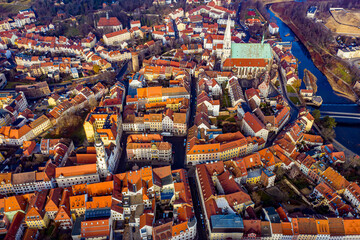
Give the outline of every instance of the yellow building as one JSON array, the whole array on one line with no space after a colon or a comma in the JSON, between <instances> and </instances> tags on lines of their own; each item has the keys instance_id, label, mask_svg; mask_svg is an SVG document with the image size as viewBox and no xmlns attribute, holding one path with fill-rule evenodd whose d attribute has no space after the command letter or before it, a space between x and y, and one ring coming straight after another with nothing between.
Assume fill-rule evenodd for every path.
<instances>
[{"instance_id":1,"label":"yellow building","mask_svg":"<svg viewBox=\"0 0 360 240\"><path fill-rule=\"evenodd\" d=\"M5 159L3 155L2 154L1 152L0 155L0 162L3 162Z\"/></svg>"},{"instance_id":2,"label":"yellow building","mask_svg":"<svg viewBox=\"0 0 360 240\"><path fill-rule=\"evenodd\" d=\"M48 99L48 105L51 106L56 106L59 102L58 103L60 96L57 94L52 94Z\"/></svg>"},{"instance_id":3,"label":"yellow building","mask_svg":"<svg viewBox=\"0 0 360 240\"><path fill-rule=\"evenodd\" d=\"M43 229L48 227L50 220L48 214L45 210L45 206L47 198L48 190L44 190L40 192L37 192L31 197L29 202L30 202L29 210L27 212L25 216L25 222L28 227L28 228L35 229Z\"/></svg>"},{"instance_id":4,"label":"yellow building","mask_svg":"<svg viewBox=\"0 0 360 240\"><path fill-rule=\"evenodd\" d=\"M88 142L94 142L94 128L92 124L88 121L85 121L83 125L86 136Z\"/></svg>"},{"instance_id":5,"label":"yellow building","mask_svg":"<svg viewBox=\"0 0 360 240\"><path fill-rule=\"evenodd\" d=\"M102 140L105 146L109 146L111 142L115 144L116 140L117 126L117 117L116 113L112 113L102 112L99 111L104 109L97 109L89 113L83 125L84 129L88 142L94 142L94 139L95 129Z\"/></svg>"},{"instance_id":6,"label":"yellow building","mask_svg":"<svg viewBox=\"0 0 360 240\"><path fill-rule=\"evenodd\" d=\"M177 112L182 104L182 101L184 101L184 98L176 98L174 99L167 99L166 102L166 108L170 109L175 112Z\"/></svg>"},{"instance_id":7,"label":"yellow building","mask_svg":"<svg viewBox=\"0 0 360 240\"><path fill-rule=\"evenodd\" d=\"M157 132L157 131L161 132L163 129L162 122L162 118L163 118L162 114L146 114L148 115L144 115L144 120L145 128L150 130L151 131Z\"/></svg>"},{"instance_id":8,"label":"yellow building","mask_svg":"<svg viewBox=\"0 0 360 240\"><path fill-rule=\"evenodd\" d=\"M246 149L247 144L246 140L242 139L234 141L233 141L226 143L221 144L221 148L220 146L221 152L221 160L225 161L228 160L233 159L235 158L243 155L242 153L247 150Z\"/></svg>"},{"instance_id":9,"label":"yellow building","mask_svg":"<svg viewBox=\"0 0 360 240\"><path fill-rule=\"evenodd\" d=\"M2 194L4 195L8 193L12 193L13 191L12 178L12 174L10 173L1 173L0 176L0 194ZM1 161L1 163L4 159L3 155L0 153Z\"/></svg>"},{"instance_id":10,"label":"yellow building","mask_svg":"<svg viewBox=\"0 0 360 240\"><path fill-rule=\"evenodd\" d=\"M29 124L29 125L31 128L34 135L35 136L37 136L41 134L46 131L52 127L52 124L49 118L44 115L41 116Z\"/></svg>"},{"instance_id":11,"label":"yellow building","mask_svg":"<svg viewBox=\"0 0 360 240\"><path fill-rule=\"evenodd\" d=\"M260 182L261 178L261 169L254 169L256 170L252 170L248 171L248 174L246 182L250 184L258 184L256 183Z\"/></svg>"},{"instance_id":12,"label":"yellow building","mask_svg":"<svg viewBox=\"0 0 360 240\"><path fill-rule=\"evenodd\" d=\"M219 160L221 152L220 151L220 145L219 143L211 144L200 144L191 146L192 142L188 142L188 144L187 148L189 149L187 153L187 164L191 164L194 165L208 161L212 161Z\"/></svg>"}]
</instances>

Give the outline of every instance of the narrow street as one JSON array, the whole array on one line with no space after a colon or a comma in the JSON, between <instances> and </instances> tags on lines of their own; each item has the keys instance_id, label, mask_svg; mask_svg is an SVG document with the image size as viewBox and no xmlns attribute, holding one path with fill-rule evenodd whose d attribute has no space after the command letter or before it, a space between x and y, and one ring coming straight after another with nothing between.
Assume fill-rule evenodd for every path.
<instances>
[{"instance_id":1,"label":"narrow street","mask_svg":"<svg viewBox=\"0 0 360 240\"><path fill-rule=\"evenodd\" d=\"M282 91L282 95L288 103L288 104L290 107L291 108L290 113L291 114L289 122L292 122L297 118L299 111L298 107L290 100L287 94L286 88L286 84L285 80L282 75L279 68L279 75L280 83Z\"/></svg>"},{"instance_id":2,"label":"narrow street","mask_svg":"<svg viewBox=\"0 0 360 240\"><path fill-rule=\"evenodd\" d=\"M198 188L196 183L195 174L192 174L195 176L190 176L190 174L188 174L189 178L190 189L191 191L193 203L193 207L195 211L195 215L197 220L197 239L202 240L207 238L206 230L204 222L204 215L202 212L201 204L200 201L200 197L198 194Z\"/></svg>"}]
</instances>

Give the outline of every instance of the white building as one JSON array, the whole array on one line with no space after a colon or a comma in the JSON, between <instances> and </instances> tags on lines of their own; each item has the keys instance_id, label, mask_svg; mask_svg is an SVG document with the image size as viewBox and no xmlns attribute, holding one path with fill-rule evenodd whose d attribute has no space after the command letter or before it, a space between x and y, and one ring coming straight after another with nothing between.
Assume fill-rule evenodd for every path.
<instances>
[{"instance_id":1,"label":"white building","mask_svg":"<svg viewBox=\"0 0 360 240\"><path fill-rule=\"evenodd\" d=\"M95 145L96 154L97 162L96 160L97 170L100 176L100 178L104 179L108 176L109 172L107 164L108 158L104 144L99 136L98 137L96 130L95 132L96 136L95 138L95 142L94 147Z\"/></svg>"},{"instance_id":2,"label":"white building","mask_svg":"<svg viewBox=\"0 0 360 240\"><path fill-rule=\"evenodd\" d=\"M268 29L269 29L270 34L271 34L273 35L278 33L279 32L279 28L277 24L273 22L272 21L269 25Z\"/></svg>"},{"instance_id":3,"label":"white building","mask_svg":"<svg viewBox=\"0 0 360 240\"><path fill-rule=\"evenodd\" d=\"M246 112L243 119L242 120L241 125L241 129L243 132L245 134L249 136L254 136L263 138L265 141L266 142L267 140L269 131L268 131L260 120L253 114L249 112Z\"/></svg>"},{"instance_id":4,"label":"white building","mask_svg":"<svg viewBox=\"0 0 360 240\"><path fill-rule=\"evenodd\" d=\"M131 39L131 35L129 31L127 29L123 29L125 30L122 30L110 33L103 35L103 39L105 44L108 45L117 45L123 42Z\"/></svg>"},{"instance_id":5,"label":"white building","mask_svg":"<svg viewBox=\"0 0 360 240\"><path fill-rule=\"evenodd\" d=\"M55 171L55 176L58 187L68 187L74 185L90 183L95 183L100 182L100 178L97 169L97 164L89 164L85 165L82 165L56 168Z\"/></svg>"},{"instance_id":6,"label":"white building","mask_svg":"<svg viewBox=\"0 0 360 240\"><path fill-rule=\"evenodd\" d=\"M166 142L154 142L152 143L131 143L127 144L126 150L127 152L127 157L129 161L150 161L154 160L159 161L171 161L172 157L172 146L170 143Z\"/></svg>"},{"instance_id":7,"label":"white building","mask_svg":"<svg viewBox=\"0 0 360 240\"><path fill-rule=\"evenodd\" d=\"M353 182L345 189L344 194L344 196L359 213L360 210L360 189L359 185L354 182Z\"/></svg>"},{"instance_id":8,"label":"white building","mask_svg":"<svg viewBox=\"0 0 360 240\"><path fill-rule=\"evenodd\" d=\"M310 6L307 12L307 17L310 18L315 18L315 17L317 10L317 6Z\"/></svg>"},{"instance_id":9,"label":"white building","mask_svg":"<svg viewBox=\"0 0 360 240\"><path fill-rule=\"evenodd\" d=\"M141 28L141 24L140 20L136 21L131 21L130 24L130 28L135 28L136 27Z\"/></svg>"},{"instance_id":10,"label":"white building","mask_svg":"<svg viewBox=\"0 0 360 240\"><path fill-rule=\"evenodd\" d=\"M174 127L173 116L173 112L169 109L167 109L167 110L164 117L163 116L162 123L163 131L168 132L173 132Z\"/></svg>"},{"instance_id":11,"label":"white building","mask_svg":"<svg viewBox=\"0 0 360 240\"><path fill-rule=\"evenodd\" d=\"M344 59L359 58L360 56L360 47L356 46L357 47L347 48L338 49L337 54L337 56Z\"/></svg>"}]
</instances>

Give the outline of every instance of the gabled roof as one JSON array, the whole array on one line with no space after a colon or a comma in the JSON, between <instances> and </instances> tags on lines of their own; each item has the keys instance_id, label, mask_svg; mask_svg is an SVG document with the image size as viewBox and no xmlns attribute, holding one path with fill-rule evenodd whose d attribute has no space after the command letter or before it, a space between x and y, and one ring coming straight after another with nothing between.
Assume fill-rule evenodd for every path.
<instances>
[{"instance_id":1,"label":"gabled roof","mask_svg":"<svg viewBox=\"0 0 360 240\"><path fill-rule=\"evenodd\" d=\"M16 235L21 224L22 224L25 217L25 214L21 212L17 212L14 217L9 229L5 237L5 240L11 240L15 239Z\"/></svg>"},{"instance_id":2,"label":"gabled roof","mask_svg":"<svg viewBox=\"0 0 360 240\"><path fill-rule=\"evenodd\" d=\"M59 204L61 200L62 190L64 189L60 188L56 188L54 189L50 189L49 195L48 196L48 200L45 206L45 210L46 212L53 211L58 211Z\"/></svg>"},{"instance_id":3,"label":"gabled roof","mask_svg":"<svg viewBox=\"0 0 360 240\"><path fill-rule=\"evenodd\" d=\"M145 226L149 226L152 227L154 218L154 216L150 214L145 213L140 216L140 224L139 228L141 229Z\"/></svg>"},{"instance_id":4,"label":"gabled roof","mask_svg":"<svg viewBox=\"0 0 360 240\"><path fill-rule=\"evenodd\" d=\"M98 28L99 26L102 27L103 27L120 26L121 24L119 20L115 17L111 17L107 18L105 17L101 17L99 20L98 25L97 23Z\"/></svg>"},{"instance_id":5,"label":"gabled roof","mask_svg":"<svg viewBox=\"0 0 360 240\"><path fill-rule=\"evenodd\" d=\"M265 129L265 127L261 121L253 114L249 112L246 112L243 119L255 133L259 132L260 130Z\"/></svg>"}]
</instances>

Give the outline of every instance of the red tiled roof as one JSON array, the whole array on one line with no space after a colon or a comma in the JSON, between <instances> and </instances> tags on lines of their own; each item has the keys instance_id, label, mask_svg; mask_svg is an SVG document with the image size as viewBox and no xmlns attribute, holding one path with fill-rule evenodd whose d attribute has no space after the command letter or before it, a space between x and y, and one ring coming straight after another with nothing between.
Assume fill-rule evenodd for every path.
<instances>
[{"instance_id":1,"label":"red tiled roof","mask_svg":"<svg viewBox=\"0 0 360 240\"><path fill-rule=\"evenodd\" d=\"M107 17L101 17L99 20L98 25L96 26L104 27L117 26L121 25L120 21L115 17L105 18Z\"/></svg>"}]
</instances>

